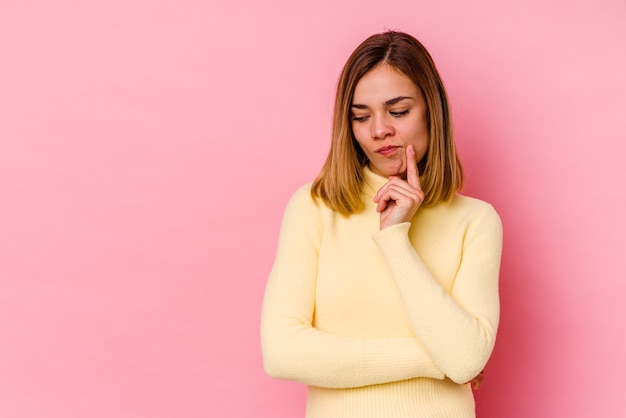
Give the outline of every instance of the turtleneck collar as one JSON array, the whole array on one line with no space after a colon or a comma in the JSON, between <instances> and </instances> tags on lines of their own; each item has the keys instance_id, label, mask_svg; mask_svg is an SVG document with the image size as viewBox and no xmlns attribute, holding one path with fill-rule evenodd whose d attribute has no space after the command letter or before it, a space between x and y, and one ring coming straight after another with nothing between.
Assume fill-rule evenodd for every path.
<instances>
[{"instance_id":1,"label":"turtleneck collar","mask_svg":"<svg viewBox=\"0 0 626 418\"><path fill-rule=\"evenodd\" d=\"M366 165L363 169L363 191L367 196L374 197L379 189L389 180L385 177L375 173Z\"/></svg>"},{"instance_id":2,"label":"turtleneck collar","mask_svg":"<svg viewBox=\"0 0 626 418\"><path fill-rule=\"evenodd\" d=\"M374 197L378 191L383 185L387 183L388 178L375 173L370 169L368 165L363 166L363 184L362 188L364 193L370 197Z\"/></svg>"}]
</instances>

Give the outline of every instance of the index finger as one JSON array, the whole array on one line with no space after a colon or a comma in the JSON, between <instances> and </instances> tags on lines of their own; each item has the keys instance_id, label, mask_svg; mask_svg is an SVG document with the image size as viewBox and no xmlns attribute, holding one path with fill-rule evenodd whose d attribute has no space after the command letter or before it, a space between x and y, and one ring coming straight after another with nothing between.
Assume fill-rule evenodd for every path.
<instances>
[{"instance_id":1,"label":"index finger","mask_svg":"<svg viewBox=\"0 0 626 418\"><path fill-rule=\"evenodd\" d=\"M421 186L419 180L419 173L417 167L416 154L413 145L409 145L406 150L407 175L407 182L412 186L416 188L421 190Z\"/></svg>"}]
</instances>

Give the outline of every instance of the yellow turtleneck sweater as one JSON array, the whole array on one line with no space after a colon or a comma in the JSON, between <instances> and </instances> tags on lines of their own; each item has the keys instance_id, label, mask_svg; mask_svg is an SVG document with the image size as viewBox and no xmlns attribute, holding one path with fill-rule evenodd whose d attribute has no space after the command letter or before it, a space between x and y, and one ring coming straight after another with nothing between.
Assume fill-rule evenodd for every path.
<instances>
[{"instance_id":1,"label":"yellow turtleneck sweater","mask_svg":"<svg viewBox=\"0 0 626 418\"><path fill-rule=\"evenodd\" d=\"M365 168L363 192L366 205L364 210L348 217L338 214L310 197L310 185L303 186L293 195L285 211L275 262L267 286L262 310L261 337L265 370L273 377L297 381L308 385L306 418L475 417L473 393L468 382L483 369L493 349L499 317L498 281L502 236L501 221L491 205L459 194L450 202L419 209L412 221L379 230L379 217L373 199L376 192L387 180Z\"/></svg>"}]
</instances>

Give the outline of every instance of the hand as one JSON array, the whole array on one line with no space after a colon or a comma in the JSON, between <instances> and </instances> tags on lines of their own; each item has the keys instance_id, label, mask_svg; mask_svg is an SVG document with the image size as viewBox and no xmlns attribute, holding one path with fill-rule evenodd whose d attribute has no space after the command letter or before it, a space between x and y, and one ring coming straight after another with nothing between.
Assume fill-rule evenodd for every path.
<instances>
[{"instance_id":1,"label":"hand","mask_svg":"<svg viewBox=\"0 0 626 418\"><path fill-rule=\"evenodd\" d=\"M407 180L406 181L397 176L390 176L387 183L379 190L374 198L374 202L377 203L377 210L380 214L380 230L392 225L410 221L417 211L424 199L424 195L420 184L415 151L413 146L409 145L406 149Z\"/></svg>"},{"instance_id":2,"label":"hand","mask_svg":"<svg viewBox=\"0 0 626 418\"><path fill-rule=\"evenodd\" d=\"M473 390L478 390L482 385L484 381L484 370L483 370L475 377L469 382L467 383L470 383Z\"/></svg>"}]
</instances>

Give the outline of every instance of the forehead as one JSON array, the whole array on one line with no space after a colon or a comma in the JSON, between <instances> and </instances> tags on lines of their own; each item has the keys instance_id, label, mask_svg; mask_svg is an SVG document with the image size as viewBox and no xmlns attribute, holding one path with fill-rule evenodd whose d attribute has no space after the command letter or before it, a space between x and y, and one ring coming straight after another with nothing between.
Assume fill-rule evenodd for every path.
<instances>
[{"instance_id":1,"label":"forehead","mask_svg":"<svg viewBox=\"0 0 626 418\"><path fill-rule=\"evenodd\" d=\"M386 65L381 65L369 71L358 81L354 92L353 99L353 103L365 103L369 101L384 101L399 96L406 96L418 98L421 94L419 88L409 77L390 66Z\"/></svg>"}]
</instances>

